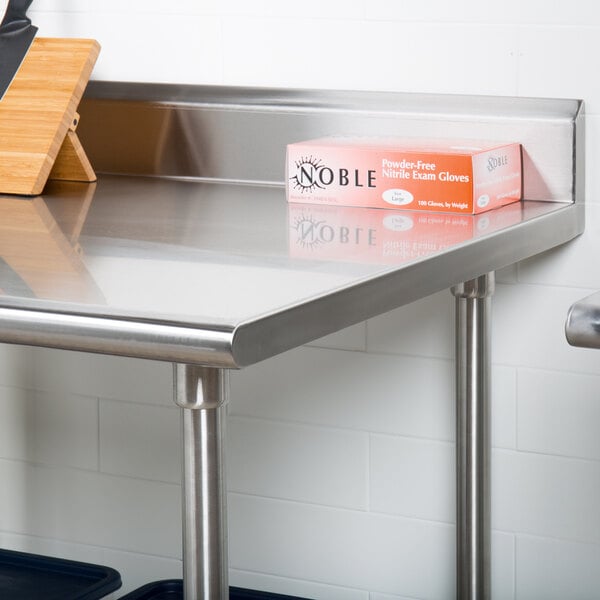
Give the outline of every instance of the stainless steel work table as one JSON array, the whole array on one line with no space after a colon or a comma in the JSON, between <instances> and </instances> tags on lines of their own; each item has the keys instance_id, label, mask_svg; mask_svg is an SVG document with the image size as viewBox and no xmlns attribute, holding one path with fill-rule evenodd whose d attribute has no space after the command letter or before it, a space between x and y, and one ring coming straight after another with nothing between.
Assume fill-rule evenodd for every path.
<instances>
[{"instance_id":1,"label":"stainless steel work table","mask_svg":"<svg viewBox=\"0 0 600 600\"><path fill-rule=\"evenodd\" d=\"M275 90L124 84L92 82L81 107L80 134L97 170L104 173L96 184L52 183L38 199L0 196L0 341L170 361L175 364L175 402L182 408L184 460L184 587L186 600L227 598L227 537L222 442L229 369L244 367L451 286L456 304L457 494L457 595L461 600L490 598L490 445L489 422L490 349L490 304L496 270L571 240L584 230L582 105L580 101ZM335 133L490 139L523 142L526 201L476 216L390 211L369 212L369 232L364 232L357 209L335 207L316 214L313 206L287 206L283 187L285 143ZM390 247L377 249L384 233Z\"/></svg>"}]
</instances>

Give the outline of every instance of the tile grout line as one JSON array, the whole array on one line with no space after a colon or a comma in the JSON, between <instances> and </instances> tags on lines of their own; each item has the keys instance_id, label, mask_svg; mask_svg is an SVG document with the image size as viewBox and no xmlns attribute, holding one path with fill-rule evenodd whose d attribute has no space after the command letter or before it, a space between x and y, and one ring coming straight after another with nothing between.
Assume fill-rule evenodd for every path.
<instances>
[{"instance_id":1,"label":"tile grout line","mask_svg":"<svg viewBox=\"0 0 600 600\"><path fill-rule=\"evenodd\" d=\"M366 487L366 510L369 514L371 511L371 483L372 461L372 436L369 432L367 436L366 450L367 458L365 467L366 467L365 479Z\"/></svg>"},{"instance_id":2,"label":"tile grout line","mask_svg":"<svg viewBox=\"0 0 600 600\"><path fill-rule=\"evenodd\" d=\"M100 474L102 472L101 467L101 398L96 396L97 416L97 470Z\"/></svg>"},{"instance_id":3,"label":"tile grout line","mask_svg":"<svg viewBox=\"0 0 600 600\"><path fill-rule=\"evenodd\" d=\"M517 600L517 573L518 563L517 556L518 548L517 537L517 533L514 533L513 538L513 590L514 600Z\"/></svg>"}]
</instances>

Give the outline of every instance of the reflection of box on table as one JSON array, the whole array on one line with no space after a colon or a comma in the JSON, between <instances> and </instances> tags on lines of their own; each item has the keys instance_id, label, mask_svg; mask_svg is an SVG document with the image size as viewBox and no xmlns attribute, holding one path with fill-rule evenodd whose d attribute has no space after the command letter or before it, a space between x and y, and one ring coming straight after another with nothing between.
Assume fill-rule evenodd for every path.
<instances>
[{"instance_id":1,"label":"reflection of box on table","mask_svg":"<svg viewBox=\"0 0 600 600\"><path fill-rule=\"evenodd\" d=\"M347 262L393 264L403 263L433 254L453 245L486 235L520 221L522 212L520 202L484 214L475 216L400 210L389 210L304 204L288 204L289 227L289 248L291 257L322 260L332 259Z\"/></svg>"}]
</instances>

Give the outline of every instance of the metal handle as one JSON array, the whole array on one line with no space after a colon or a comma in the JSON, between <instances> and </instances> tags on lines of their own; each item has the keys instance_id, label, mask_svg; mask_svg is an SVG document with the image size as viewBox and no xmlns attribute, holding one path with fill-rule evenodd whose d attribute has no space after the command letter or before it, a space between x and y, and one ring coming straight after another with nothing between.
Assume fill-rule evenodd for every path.
<instances>
[{"instance_id":1,"label":"metal handle","mask_svg":"<svg viewBox=\"0 0 600 600\"><path fill-rule=\"evenodd\" d=\"M600 291L577 302L570 307L565 326L565 331L568 343L574 346L600 349Z\"/></svg>"}]
</instances>

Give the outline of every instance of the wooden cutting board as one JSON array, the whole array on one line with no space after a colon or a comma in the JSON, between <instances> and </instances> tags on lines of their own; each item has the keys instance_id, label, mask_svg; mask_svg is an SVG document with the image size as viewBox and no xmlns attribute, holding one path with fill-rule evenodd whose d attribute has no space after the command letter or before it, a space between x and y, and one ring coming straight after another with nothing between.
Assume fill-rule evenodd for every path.
<instances>
[{"instance_id":1,"label":"wooden cutting board","mask_svg":"<svg viewBox=\"0 0 600 600\"><path fill-rule=\"evenodd\" d=\"M40 195L55 164L59 158L53 177L83 181L95 181L95 175L74 131L77 109L100 50L99 44L93 39L36 38L24 60L15 78L0 103L0 194Z\"/></svg>"}]
</instances>

